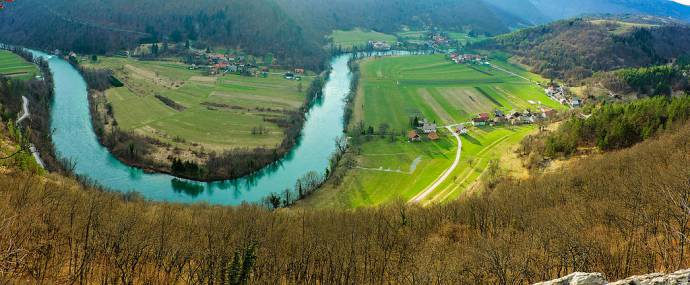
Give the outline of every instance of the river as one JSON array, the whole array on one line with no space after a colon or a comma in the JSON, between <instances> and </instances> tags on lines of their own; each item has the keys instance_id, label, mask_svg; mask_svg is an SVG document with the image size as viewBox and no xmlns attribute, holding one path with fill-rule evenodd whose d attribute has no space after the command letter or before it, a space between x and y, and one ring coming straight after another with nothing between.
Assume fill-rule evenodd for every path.
<instances>
[{"instance_id":1,"label":"river","mask_svg":"<svg viewBox=\"0 0 690 285\"><path fill-rule=\"evenodd\" d=\"M53 140L59 156L70 160L76 164L75 172L111 190L123 192L136 192L149 200L188 203L203 202L219 205L236 205L246 202L258 202L271 193L279 193L293 188L297 179L310 171L324 172L328 166L330 157L335 150L335 139L343 134L343 117L346 97L350 90L351 75L347 63L350 56L344 55L333 58L330 63L332 67L330 78L324 87L324 97L317 101L308 112L300 140L293 150L281 161L260 171L256 174L248 177L221 182L203 183L179 179L171 175L146 173L139 169L127 166L115 158L106 148L99 144L91 124L86 83L76 69L63 59L34 51L35 55L46 58L53 73L55 85L55 97L51 112L51 126L54 130Z\"/></svg>"}]
</instances>

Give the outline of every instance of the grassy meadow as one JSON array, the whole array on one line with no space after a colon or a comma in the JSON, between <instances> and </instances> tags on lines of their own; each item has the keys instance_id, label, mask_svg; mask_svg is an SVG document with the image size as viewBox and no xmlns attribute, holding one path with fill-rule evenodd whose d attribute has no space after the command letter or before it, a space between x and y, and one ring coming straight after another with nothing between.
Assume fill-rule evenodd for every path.
<instances>
[{"instance_id":1,"label":"grassy meadow","mask_svg":"<svg viewBox=\"0 0 690 285\"><path fill-rule=\"evenodd\" d=\"M480 112L491 112L497 109L505 111L530 109L537 110L541 105L561 110L565 108L547 97L542 89L531 81L544 81L540 77L510 63L506 57L498 54L491 59L492 64L524 77L528 80L485 66L453 64L442 55L390 57L363 60L358 94L355 100L353 126L362 123L377 129L380 124L388 124L397 134L410 130L410 117L415 116L435 121L441 126L468 122ZM356 168L350 170L340 185L330 185L305 201L305 205L316 207L359 207L379 205L397 200L407 202L435 181L453 162L457 148L457 140L445 129L439 129L441 140L410 143L404 137L398 137L393 141L389 138L370 138L359 145ZM447 180L427 196L421 204L442 203L457 199L467 190L475 189L492 160L497 160L502 171L517 177L528 175L514 152L516 145L527 135L536 131L534 126L516 126L488 127L470 127L470 133L462 136L463 147L460 163Z\"/></svg>"},{"instance_id":2,"label":"grassy meadow","mask_svg":"<svg viewBox=\"0 0 690 285\"><path fill-rule=\"evenodd\" d=\"M216 76L204 76L201 71L189 70L186 65L173 61L140 61L129 59L112 57L99 59L97 63L84 64L87 66L114 70L116 77L124 82L124 87L109 89L106 94L120 128L153 137L172 145L219 151L232 148L276 147L283 139L284 135L282 129L265 119L285 117L284 110L297 110L304 101L305 93L310 84L310 78L304 77L302 81L290 81L283 78L277 71L266 78L234 75ZM184 107L179 109L169 107L155 96L162 95ZM263 134L252 134L256 128L263 129Z\"/></svg>"},{"instance_id":3,"label":"grassy meadow","mask_svg":"<svg viewBox=\"0 0 690 285\"><path fill-rule=\"evenodd\" d=\"M397 40L395 36L374 31L367 31L357 28L349 31L339 30L334 31L330 36L331 40L332 38L333 45L342 47L344 49L350 49L354 47L365 47L369 41L378 41L387 42L391 44L395 44Z\"/></svg>"},{"instance_id":4,"label":"grassy meadow","mask_svg":"<svg viewBox=\"0 0 690 285\"><path fill-rule=\"evenodd\" d=\"M361 66L362 73L361 92L355 103L355 122L363 122L368 126L376 126L385 123L397 130L405 130L409 128L410 117L418 116L436 122L440 125L447 125L466 122L481 112L491 112L497 109L505 111L530 109L537 110L540 101L543 106L560 109L561 105L546 96L541 88L533 83L487 66L454 64L442 55L428 55L430 56L392 57L373 60L365 60ZM535 77L503 60L495 60L491 62L519 74Z\"/></svg>"},{"instance_id":5,"label":"grassy meadow","mask_svg":"<svg viewBox=\"0 0 690 285\"><path fill-rule=\"evenodd\" d=\"M0 75L19 79L26 80L33 78L39 74L38 67L32 63L28 62L21 57L9 51L4 50L0 50Z\"/></svg>"}]
</instances>

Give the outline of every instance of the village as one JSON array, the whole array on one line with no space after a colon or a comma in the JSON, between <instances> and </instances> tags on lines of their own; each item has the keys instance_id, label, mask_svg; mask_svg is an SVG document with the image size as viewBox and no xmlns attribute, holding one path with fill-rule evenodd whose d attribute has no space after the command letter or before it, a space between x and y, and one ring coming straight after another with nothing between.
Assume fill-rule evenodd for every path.
<instances>
[{"instance_id":1,"label":"village","mask_svg":"<svg viewBox=\"0 0 690 285\"><path fill-rule=\"evenodd\" d=\"M189 67L190 70L201 70L211 76L216 75L234 74L252 77L261 77L265 78L269 76L271 70L271 66L276 66L277 62L275 58L271 57L267 60L265 58L263 64L258 64L255 59L244 55L237 55L217 53L210 53L206 51L198 50L193 50L193 59L189 60L191 63ZM282 74L286 80L293 80L300 81L305 74L304 68L296 68L293 70L287 71Z\"/></svg>"},{"instance_id":2,"label":"village","mask_svg":"<svg viewBox=\"0 0 690 285\"><path fill-rule=\"evenodd\" d=\"M512 126L529 125L555 118L558 113L556 110L545 107L540 107L538 113L531 110L519 111L512 111L506 114L503 110L496 110L492 113L487 112L478 114L469 122L451 125L453 131L460 135L467 135L470 131L469 127L473 127L477 128L481 127ZM415 118L415 122L416 128L408 132L408 142L436 141L440 139L438 132L439 127L435 122L431 122L426 119L419 119Z\"/></svg>"},{"instance_id":3,"label":"village","mask_svg":"<svg viewBox=\"0 0 690 285\"><path fill-rule=\"evenodd\" d=\"M550 98L566 106L573 108L577 108L582 106L582 100L576 96L568 95L567 89L555 82L551 82L544 90L545 94ZM489 66L493 67L489 61L488 57L480 54L460 54L453 51L450 55L450 60L457 64L468 64ZM505 70L494 67L496 69L505 71ZM542 83L536 83L541 87ZM515 73L511 75L518 76Z\"/></svg>"}]
</instances>

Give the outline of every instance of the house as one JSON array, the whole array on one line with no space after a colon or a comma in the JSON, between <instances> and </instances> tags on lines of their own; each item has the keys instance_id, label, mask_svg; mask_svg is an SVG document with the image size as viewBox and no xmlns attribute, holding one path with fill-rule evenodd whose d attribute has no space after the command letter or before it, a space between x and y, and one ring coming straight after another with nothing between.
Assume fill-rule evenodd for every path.
<instances>
[{"instance_id":1,"label":"house","mask_svg":"<svg viewBox=\"0 0 690 285\"><path fill-rule=\"evenodd\" d=\"M494 113L495 117L505 117L505 115L503 111L501 110L495 110Z\"/></svg>"},{"instance_id":2,"label":"house","mask_svg":"<svg viewBox=\"0 0 690 285\"><path fill-rule=\"evenodd\" d=\"M468 130L466 126L462 125L458 125L456 128L456 133L463 135L468 133Z\"/></svg>"},{"instance_id":3,"label":"house","mask_svg":"<svg viewBox=\"0 0 690 285\"><path fill-rule=\"evenodd\" d=\"M432 141L435 141L440 139L440 138L437 132L432 132L428 134L428 139Z\"/></svg>"},{"instance_id":4,"label":"house","mask_svg":"<svg viewBox=\"0 0 690 285\"><path fill-rule=\"evenodd\" d=\"M421 129L423 132L423 133L427 134L438 131L437 130L437 126L435 123L431 123L425 120L423 120Z\"/></svg>"},{"instance_id":5,"label":"house","mask_svg":"<svg viewBox=\"0 0 690 285\"><path fill-rule=\"evenodd\" d=\"M503 116L500 117L498 116L493 119L493 125L500 125L505 124L508 120Z\"/></svg>"},{"instance_id":6,"label":"house","mask_svg":"<svg viewBox=\"0 0 690 285\"><path fill-rule=\"evenodd\" d=\"M295 74L304 75L305 71L304 69L298 68L294 70L294 72Z\"/></svg>"},{"instance_id":7,"label":"house","mask_svg":"<svg viewBox=\"0 0 690 285\"><path fill-rule=\"evenodd\" d=\"M389 50L391 49L391 45L385 42L379 41L369 41L369 46L375 50Z\"/></svg>"},{"instance_id":8,"label":"house","mask_svg":"<svg viewBox=\"0 0 690 285\"><path fill-rule=\"evenodd\" d=\"M411 142L416 142L421 141L421 138L415 130L412 130L408 132L408 140Z\"/></svg>"},{"instance_id":9,"label":"house","mask_svg":"<svg viewBox=\"0 0 690 285\"><path fill-rule=\"evenodd\" d=\"M557 111L553 109L547 108L542 108L542 118L547 119L555 117L557 113Z\"/></svg>"},{"instance_id":10,"label":"house","mask_svg":"<svg viewBox=\"0 0 690 285\"><path fill-rule=\"evenodd\" d=\"M580 99L578 98L573 98L570 103L570 105L574 108L580 107L581 105L582 104Z\"/></svg>"},{"instance_id":11,"label":"house","mask_svg":"<svg viewBox=\"0 0 690 285\"><path fill-rule=\"evenodd\" d=\"M490 120L489 115L488 113L480 113L479 116L472 119L472 122L474 126L484 126L488 124Z\"/></svg>"},{"instance_id":12,"label":"house","mask_svg":"<svg viewBox=\"0 0 690 285\"><path fill-rule=\"evenodd\" d=\"M512 111L507 117L508 120L511 120L516 119L522 116L522 114L521 113L516 111Z\"/></svg>"}]
</instances>

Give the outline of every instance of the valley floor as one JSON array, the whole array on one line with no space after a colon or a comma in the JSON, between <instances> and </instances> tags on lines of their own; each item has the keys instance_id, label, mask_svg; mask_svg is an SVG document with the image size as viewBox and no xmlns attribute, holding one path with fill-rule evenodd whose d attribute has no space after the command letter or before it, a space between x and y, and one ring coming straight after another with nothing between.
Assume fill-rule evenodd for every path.
<instances>
[{"instance_id":1,"label":"valley floor","mask_svg":"<svg viewBox=\"0 0 690 285\"><path fill-rule=\"evenodd\" d=\"M506 172L517 177L525 177L527 171L515 153L516 146L525 136L537 132L537 127L532 125L505 125L473 127L469 122L480 113L493 113L496 109L504 112L532 110L537 111L541 108L566 109L545 95L543 90L533 82L544 80L510 63L505 57L495 56L491 63L510 73L487 66L454 64L442 55L429 55L366 59L362 61L360 86L354 104L353 122L350 128L356 160L356 164L339 184L330 183L312 197L304 201L303 205L319 207L357 207L379 205L398 200L406 202L413 200L423 205L448 202L459 198L465 191L477 188L484 176L493 171ZM423 142L409 142L405 134L412 129L411 121L413 117L435 122L438 126L439 141L430 141L422 134ZM462 153L458 166L446 177L441 177L453 164L458 146L455 138L444 126L464 124L470 131L462 136ZM377 134L360 136L360 128L375 130ZM438 184L422 198L416 196L433 184ZM388 135L378 135L382 126L387 130ZM435 183L440 177L444 178L441 184Z\"/></svg>"}]
</instances>

